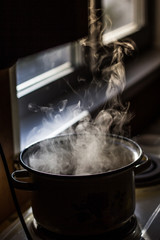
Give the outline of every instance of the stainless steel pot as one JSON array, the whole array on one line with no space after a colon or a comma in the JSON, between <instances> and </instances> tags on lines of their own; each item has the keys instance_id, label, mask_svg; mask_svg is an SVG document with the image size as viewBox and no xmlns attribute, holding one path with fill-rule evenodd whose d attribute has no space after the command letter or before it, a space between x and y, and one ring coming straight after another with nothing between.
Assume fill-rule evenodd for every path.
<instances>
[{"instance_id":1,"label":"stainless steel pot","mask_svg":"<svg viewBox=\"0 0 160 240\"><path fill-rule=\"evenodd\" d=\"M25 170L12 172L12 176L15 188L33 191L32 192L32 204L33 214L38 224L48 230L61 235L83 236L99 234L118 228L131 218L134 213L135 207L135 182L134 175L146 168L149 163L148 158L143 154L141 149L137 143L127 138L114 135L109 136L117 146L121 145L122 148L126 148L135 154L135 158L132 162L125 166L108 172L98 174L77 176L73 175L55 175L42 172L32 169L29 165L29 155L34 151L38 149L38 144L33 145L23 151L20 156L20 161ZM26 182L18 179L28 177L32 180ZM64 141L65 141L65 137L59 137Z\"/></svg>"}]
</instances>

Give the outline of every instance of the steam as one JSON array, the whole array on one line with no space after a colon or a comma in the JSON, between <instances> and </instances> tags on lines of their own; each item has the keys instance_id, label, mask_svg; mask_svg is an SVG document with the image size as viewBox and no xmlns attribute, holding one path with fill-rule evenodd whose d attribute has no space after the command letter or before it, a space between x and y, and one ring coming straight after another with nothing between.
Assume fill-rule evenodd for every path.
<instances>
[{"instance_id":1,"label":"steam","mask_svg":"<svg viewBox=\"0 0 160 240\"><path fill-rule=\"evenodd\" d=\"M69 104L67 107L67 101L66 99L57 103L54 107L50 105L51 106L39 106L35 104L31 103L30 103L28 107L30 111L37 113L39 112L45 115L41 123L41 126L35 126L30 132L25 142L29 142L32 138L32 143L36 143L38 141L44 140L45 138L49 138L54 137L60 134L65 131L69 128L69 133L73 132L71 126L78 122L81 119L88 115L88 111L82 111L80 105L80 101L76 104L70 106Z\"/></svg>"},{"instance_id":2,"label":"steam","mask_svg":"<svg viewBox=\"0 0 160 240\"><path fill-rule=\"evenodd\" d=\"M127 143L121 139L117 139L113 137L102 135L96 135L92 129L91 134L79 134L78 137L76 135L72 135L62 136L41 142L38 146L38 150L33 149L33 154L30 155L29 161L30 167L39 171L49 173L61 175L86 175L102 173L120 168L125 166L133 162L136 158L136 152L133 151L129 143ZM121 161L118 160L121 159Z\"/></svg>"},{"instance_id":3,"label":"steam","mask_svg":"<svg viewBox=\"0 0 160 240\"><path fill-rule=\"evenodd\" d=\"M72 106L68 106L68 100L66 99L60 102L56 107L50 106L40 107L34 104L29 104L29 109L35 112L41 111L47 115L47 119L44 120L44 126L48 126L49 131L53 130L53 124L57 123L63 124L62 121L64 110L73 118L82 113L85 112L85 117L73 126L67 129L66 134L71 133L72 135L65 136L65 140L60 138L54 139L50 139L39 144L39 150L30 156L29 163L31 167L38 170L55 174L73 174L78 175L99 173L115 169L123 166L133 161L133 152L127 148L118 145L108 137L106 139L106 134L118 134L125 135L124 126L129 122L131 117L128 113L129 107L129 103L124 105L121 101L120 96L124 89L126 84L124 63L123 62L124 55L130 55L134 50L134 45L130 40L122 41L116 41L106 46L103 43L103 34L104 30L97 17L97 9L96 11L91 8L90 12L89 27L90 31L89 38L81 40L81 44L85 53L85 58L87 66L89 66L92 78L92 82L82 97L73 89L72 89L79 98L78 103ZM105 99L105 108L99 112L95 118L92 118L89 113L100 98ZM86 81L82 78L79 78L78 81ZM46 128L40 128L46 130Z\"/></svg>"}]
</instances>

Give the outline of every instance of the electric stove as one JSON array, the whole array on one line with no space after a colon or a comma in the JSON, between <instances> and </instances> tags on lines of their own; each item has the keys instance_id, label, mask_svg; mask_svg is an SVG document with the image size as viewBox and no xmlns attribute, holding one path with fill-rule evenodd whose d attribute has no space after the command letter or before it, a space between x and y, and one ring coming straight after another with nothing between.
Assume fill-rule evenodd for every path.
<instances>
[{"instance_id":1,"label":"electric stove","mask_svg":"<svg viewBox=\"0 0 160 240\"><path fill-rule=\"evenodd\" d=\"M110 240L114 239L123 240L160 240L160 147L159 143L155 149L155 145L152 149L150 144L148 149L145 145L146 141L141 141L145 139L143 135L140 141L138 138L136 140L141 146L144 152L147 154L151 161L151 166L143 172L135 176L136 190L136 206L134 215L120 228L100 236L82 237L78 238L77 235L76 240ZM56 235L47 231L37 224L33 217L32 210L30 207L24 214L24 218L28 229L33 239L34 240L39 240L43 239L48 240L72 240L76 238L68 235L68 237ZM18 218L6 229L0 234L0 240L27 240L27 238L20 222ZM151 140L152 143L156 141ZM157 138L158 137L156 134L155 138ZM147 134L147 138L149 137Z\"/></svg>"},{"instance_id":2,"label":"electric stove","mask_svg":"<svg viewBox=\"0 0 160 240\"><path fill-rule=\"evenodd\" d=\"M159 180L155 180L159 175L157 174L158 170L155 170L155 165L159 167L160 160L157 156L153 155L149 155L150 158L153 158L153 162L149 169L140 174L135 177L136 183L136 205L135 214L120 228L115 231L110 232L106 234L99 236L84 237L83 240L110 240L114 239L133 240L143 240L141 239L150 240L160 240L160 187ZM33 240L39 240L43 239L48 240L75 240L75 237L67 237L55 235L47 231L37 224L33 217L31 208L26 212L24 214L24 218L28 228ZM6 229L0 234L0 240L27 240L27 238L19 220L17 219ZM155 177L151 177L151 172L155 173ZM76 237L77 240L83 239Z\"/></svg>"}]
</instances>

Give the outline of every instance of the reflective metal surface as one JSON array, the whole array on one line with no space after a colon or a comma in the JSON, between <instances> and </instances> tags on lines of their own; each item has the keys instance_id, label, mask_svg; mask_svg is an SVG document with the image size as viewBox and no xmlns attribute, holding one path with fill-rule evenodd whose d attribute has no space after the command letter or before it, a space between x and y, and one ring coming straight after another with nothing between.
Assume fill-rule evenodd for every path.
<instances>
[{"instance_id":1,"label":"reflective metal surface","mask_svg":"<svg viewBox=\"0 0 160 240\"><path fill-rule=\"evenodd\" d=\"M154 186L136 189L136 208L135 213L137 217L139 223L142 229L142 236L147 240L159 240L160 238L160 185L156 185L158 186Z\"/></svg>"},{"instance_id":2,"label":"reflective metal surface","mask_svg":"<svg viewBox=\"0 0 160 240\"><path fill-rule=\"evenodd\" d=\"M155 181L155 185L143 187L144 188L137 188L136 191L136 208L135 212L138 220L142 228L142 236L147 240L160 240L160 184L158 179L157 181L153 180ZM156 158L157 162L159 159L158 166L160 165L160 118L159 118L148 127L144 134L138 136L133 140L137 141L145 153ZM159 179L160 171L157 169L156 173Z\"/></svg>"},{"instance_id":3,"label":"reflective metal surface","mask_svg":"<svg viewBox=\"0 0 160 240\"><path fill-rule=\"evenodd\" d=\"M136 204L135 215L137 218L138 224L141 229L141 239L150 240L160 240L160 184L155 184L157 185L136 188ZM18 219L0 234L0 240L27 240L26 236ZM143 142L138 142L145 152L146 153L152 154L158 158L160 158L160 146L159 135L155 135L153 140L153 134L150 139L149 139L147 134L147 144L145 139L145 145L143 138ZM33 228L30 227L33 220L32 210L30 208L25 215L25 220L34 240L39 240L45 238L40 238L35 235ZM160 134L160 121L157 127ZM155 133L156 129L154 125L153 133ZM148 143L148 148L146 147ZM156 139L157 136L157 141Z\"/></svg>"}]
</instances>

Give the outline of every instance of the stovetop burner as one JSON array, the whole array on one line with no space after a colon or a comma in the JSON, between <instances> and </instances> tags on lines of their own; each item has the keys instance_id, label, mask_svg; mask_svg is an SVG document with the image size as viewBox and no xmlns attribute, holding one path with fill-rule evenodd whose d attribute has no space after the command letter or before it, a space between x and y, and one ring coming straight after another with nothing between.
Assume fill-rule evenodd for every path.
<instances>
[{"instance_id":1,"label":"stovetop burner","mask_svg":"<svg viewBox=\"0 0 160 240\"><path fill-rule=\"evenodd\" d=\"M144 238L141 238L141 230L138 224L137 220L135 216L132 216L123 226L117 229L101 235L91 236L86 237L80 236L82 237L76 236L66 236L58 235L45 229L37 224L35 220L33 220L30 226L30 231L33 236L33 234L39 237L39 239L52 240L96 240L113 240L117 239L122 240L141 240Z\"/></svg>"},{"instance_id":2,"label":"stovetop burner","mask_svg":"<svg viewBox=\"0 0 160 240\"><path fill-rule=\"evenodd\" d=\"M160 158L152 154L147 154L150 160L151 160L151 164L149 168L148 168L144 171L141 173L136 175L135 178L136 187L142 187L155 185L160 183Z\"/></svg>"}]
</instances>

